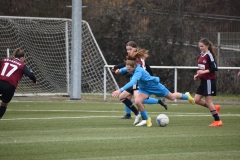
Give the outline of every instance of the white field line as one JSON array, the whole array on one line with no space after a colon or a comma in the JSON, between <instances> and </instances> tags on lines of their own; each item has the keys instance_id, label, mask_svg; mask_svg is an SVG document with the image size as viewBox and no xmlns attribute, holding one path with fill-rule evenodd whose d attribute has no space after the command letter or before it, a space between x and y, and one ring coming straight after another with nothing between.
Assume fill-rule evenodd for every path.
<instances>
[{"instance_id":1,"label":"white field line","mask_svg":"<svg viewBox=\"0 0 240 160\"><path fill-rule=\"evenodd\" d=\"M11 120L9 121L14 120L45 120L60 119L75 119L90 118L108 118L115 117L113 118L118 117L120 116L81 116L79 117L52 117L38 118L17 118L5 119L1 119L1 121L4 120L8 121Z\"/></svg>"},{"instance_id":2,"label":"white field line","mask_svg":"<svg viewBox=\"0 0 240 160\"><path fill-rule=\"evenodd\" d=\"M1 121L3 120L7 121L18 120L44 120L61 119L75 119L92 118L115 118L120 116L81 116L73 117L67 116L69 117L47 117L39 118L19 118L1 119ZM206 114L192 113L176 113L176 114L171 112L168 116L173 117L196 117L194 116L202 117L206 117L211 116L210 114ZM221 114L221 118L222 116L227 117L240 117L240 114ZM105 113L112 112L121 112L122 114L122 111L83 111L86 112L101 112ZM30 111L32 112L33 110L18 110L21 111ZM159 112L148 112L150 113L159 114ZM42 111L44 110L34 110L34 113L36 111ZM65 112L65 110L60 110L57 111L61 111ZM44 111L49 111L50 110L46 110ZM70 111L68 110L66 110L66 111ZM76 112L75 109L74 112ZM55 109L54 111L56 111ZM80 110L79 112L81 112Z\"/></svg>"},{"instance_id":3,"label":"white field line","mask_svg":"<svg viewBox=\"0 0 240 160\"><path fill-rule=\"evenodd\" d=\"M95 111L91 110L93 111L89 110L24 110L20 109L22 110L12 109L7 109L7 111L22 112L87 112L91 113L91 112L95 113L93 112L100 113L106 113L110 112L108 113L119 112L123 112L121 111Z\"/></svg>"},{"instance_id":4,"label":"white field line","mask_svg":"<svg viewBox=\"0 0 240 160\"><path fill-rule=\"evenodd\" d=\"M21 112L66 112L64 113L69 112L74 112L74 113L78 112L82 112L97 113L122 113L123 111L110 110L106 111L90 110L32 110L16 109L9 109L6 111L10 112L8 111ZM209 113L210 114L200 113L192 113L176 112L168 112L164 111L166 112L147 112L150 113L158 114L162 113L175 116L182 116L191 115L196 116L194 115L203 116L207 116L211 114ZM222 114L220 112L220 116L240 116L240 114L230 114L232 113Z\"/></svg>"}]
</instances>

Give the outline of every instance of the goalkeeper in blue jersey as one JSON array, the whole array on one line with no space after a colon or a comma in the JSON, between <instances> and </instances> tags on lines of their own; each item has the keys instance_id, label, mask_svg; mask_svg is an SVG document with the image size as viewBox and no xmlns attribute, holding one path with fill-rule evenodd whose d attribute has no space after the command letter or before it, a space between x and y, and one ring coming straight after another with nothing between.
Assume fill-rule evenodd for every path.
<instances>
[{"instance_id":1,"label":"goalkeeper in blue jersey","mask_svg":"<svg viewBox=\"0 0 240 160\"><path fill-rule=\"evenodd\" d=\"M113 92L112 95L113 97L117 97L118 95L138 82L139 88L139 92L136 96L135 99L135 103L143 119L146 120L147 126L150 127L152 126L151 118L148 115L143 105L143 101L149 98L150 95L153 94L159 97L165 97L170 100L180 99L187 100L191 103L196 104L194 100L188 92L184 94L178 92L172 93L163 85L160 83L160 79L157 77L152 76L139 65L137 60L143 58L143 57L147 58L148 56L148 50L137 48L132 50L130 54L128 54L126 62L126 67L116 70L115 73L119 73L123 74L127 72L132 74L133 75L130 81L126 85L119 89Z\"/></svg>"},{"instance_id":2,"label":"goalkeeper in blue jersey","mask_svg":"<svg viewBox=\"0 0 240 160\"><path fill-rule=\"evenodd\" d=\"M138 90L139 88L137 83L131 87L127 89L123 92L119 98L125 105L126 113L127 114L123 116L122 119L131 119L131 110L137 117L137 114L140 118L140 115L138 111L131 101L132 96L138 94ZM160 98L159 100L155 98L150 97L143 102L145 104L158 104L162 105L167 111L167 106ZM150 75L153 75L152 71L149 65L147 65L144 59L144 57L140 58L142 59L138 59L138 62L142 68L149 72ZM133 50L131 49L137 48L137 44L133 41L129 41L126 45L126 49L128 54ZM112 69L113 72L118 69L122 68L126 66L126 64L125 62L114 66ZM134 125L139 126L145 125L146 123L146 121L141 121L138 125L139 120L134 121ZM125 76L129 78L131 78L132 74L128 73L126 73Z\"/></svg>"}]
</instances>

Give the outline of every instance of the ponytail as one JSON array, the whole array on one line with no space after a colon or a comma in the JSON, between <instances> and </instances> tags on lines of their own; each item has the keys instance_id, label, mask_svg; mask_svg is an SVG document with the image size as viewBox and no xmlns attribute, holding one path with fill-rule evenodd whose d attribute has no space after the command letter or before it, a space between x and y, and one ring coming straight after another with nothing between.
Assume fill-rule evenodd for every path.
<instances>
[{"instance_id":1,"label":"ponytail","mask_svg":"<svg viewBox=\"0 0 240 160\"><path fill-rule=\"evenodd\" d=\"M15 49L15 51L13 53L9 58L9 59L13 60L12 59L16 58L20 58L25 56L25 55L24 51L19 48Z\"/></svg>"}]
</instances>

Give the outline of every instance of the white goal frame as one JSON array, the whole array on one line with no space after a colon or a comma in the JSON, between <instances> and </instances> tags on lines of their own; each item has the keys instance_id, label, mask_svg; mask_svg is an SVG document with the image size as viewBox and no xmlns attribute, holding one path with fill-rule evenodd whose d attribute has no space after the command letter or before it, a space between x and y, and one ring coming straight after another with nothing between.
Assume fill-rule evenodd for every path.
<instances>
[{"instance_id":1,"label":"white goal frame","mask_svg":"<svg viewBox=\"0 0 240 160\"><path fill-rule=\"evenodd\" d=\"M33 71L39 81L37 86L31 86L31 82L27 77L23 77L19 84L14 96L35 96L58 95L69 95L70 91L71 53L71 47L72 39L71 35L72 31L72 19L53 18L27 17L0 16L0 59L10 56L17 47L23 49L26 53L26 63ZM89 25L86 21L82 20L82 74L82 94L103 94L104 86L103 81L104 67L107 63L101 50L93 34ZM106 87L107 93L119 87L114 78L110 69L107 69L105 74L107 75L106 81L110 84ZM54 73L50 70L55 67ZM55 58L60 60L52 62ZM38 53L36 52L40 49L43 49ZM50 84L45 85L45 83L51 82ZM47 56L42 59L42 55ZM44 67L46 61L47 65ZM56 69L59 65L61 67ZM57 57L61 54L60 58ZM40 67L44 68L39 69Z\"/></svg>"}]
</instances>

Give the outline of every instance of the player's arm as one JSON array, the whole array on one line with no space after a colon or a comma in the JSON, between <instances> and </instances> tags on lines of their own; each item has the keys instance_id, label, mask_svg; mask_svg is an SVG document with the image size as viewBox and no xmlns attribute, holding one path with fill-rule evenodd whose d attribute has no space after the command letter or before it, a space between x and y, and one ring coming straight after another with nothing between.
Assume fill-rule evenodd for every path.
<instances>
[{"instance_id":1,"label":"player's arm","mask_svg":"<svg viewBox=\"0 0 240 160\"><path fill-rule=\"evenodd\" d=\"M153 75L153 73L151 67L146 63L145 62L146 70L152 77Z\"/></svg>"},{"instance_id":2,"label":"player's arm","mask_svg":"<svg viewBox=\"0 0 240 160\"><path fill-rule=\"evenodd\" d=\"M126 66L126 63L125 62L118 64L119 65L115 65L112 69L112 72L114 72L118 69L122 68Z\"/></svg>"},{"instance_id":3,"label":"player's arm","mask_svg":"<svg viewBox=\"0 0 240 160\"><path fill-rule=\"evenodd\" d=\"M33 72L25 65L23 69L23 74L31 79L34 84L36 84L37 83L36 78Z\"/></svg>"},{"instance_id":4,"label":"player's arm","mask_svg":"<svg viewBox=\"0 0 240 160\"><path fill-rule=\"evenodd\" d=\"M127 72L127 71L126 67L122 67L124 68L119 69L119 72L122 74L126 74Z\"/></svg>"},{"instance_id":5,"label":"player's arm","mask_svg":"<svg viewBox=\"0 0 240 160\"><path fill-rule=\"evenodd\" d=\"M142 74L141 72L135 72L130 81L131 82L129 82L124 86L121 88L113 92L112 95L113 97L117 97L120 93L127 89L131 87L135 84L136 84L139 79L141 78Z\"/></svg>"},{"instance_id":6,"label":"player's arm","mask_svg":"<svg viewBox=\"0 0 240 160\"><path fill-rule=\"evenodd\" d=\"M213 72L218 71L217 65L214 59L211 59L209 56L210 61L210 65L209 72Z\"/></svg>"}]
</instances>

